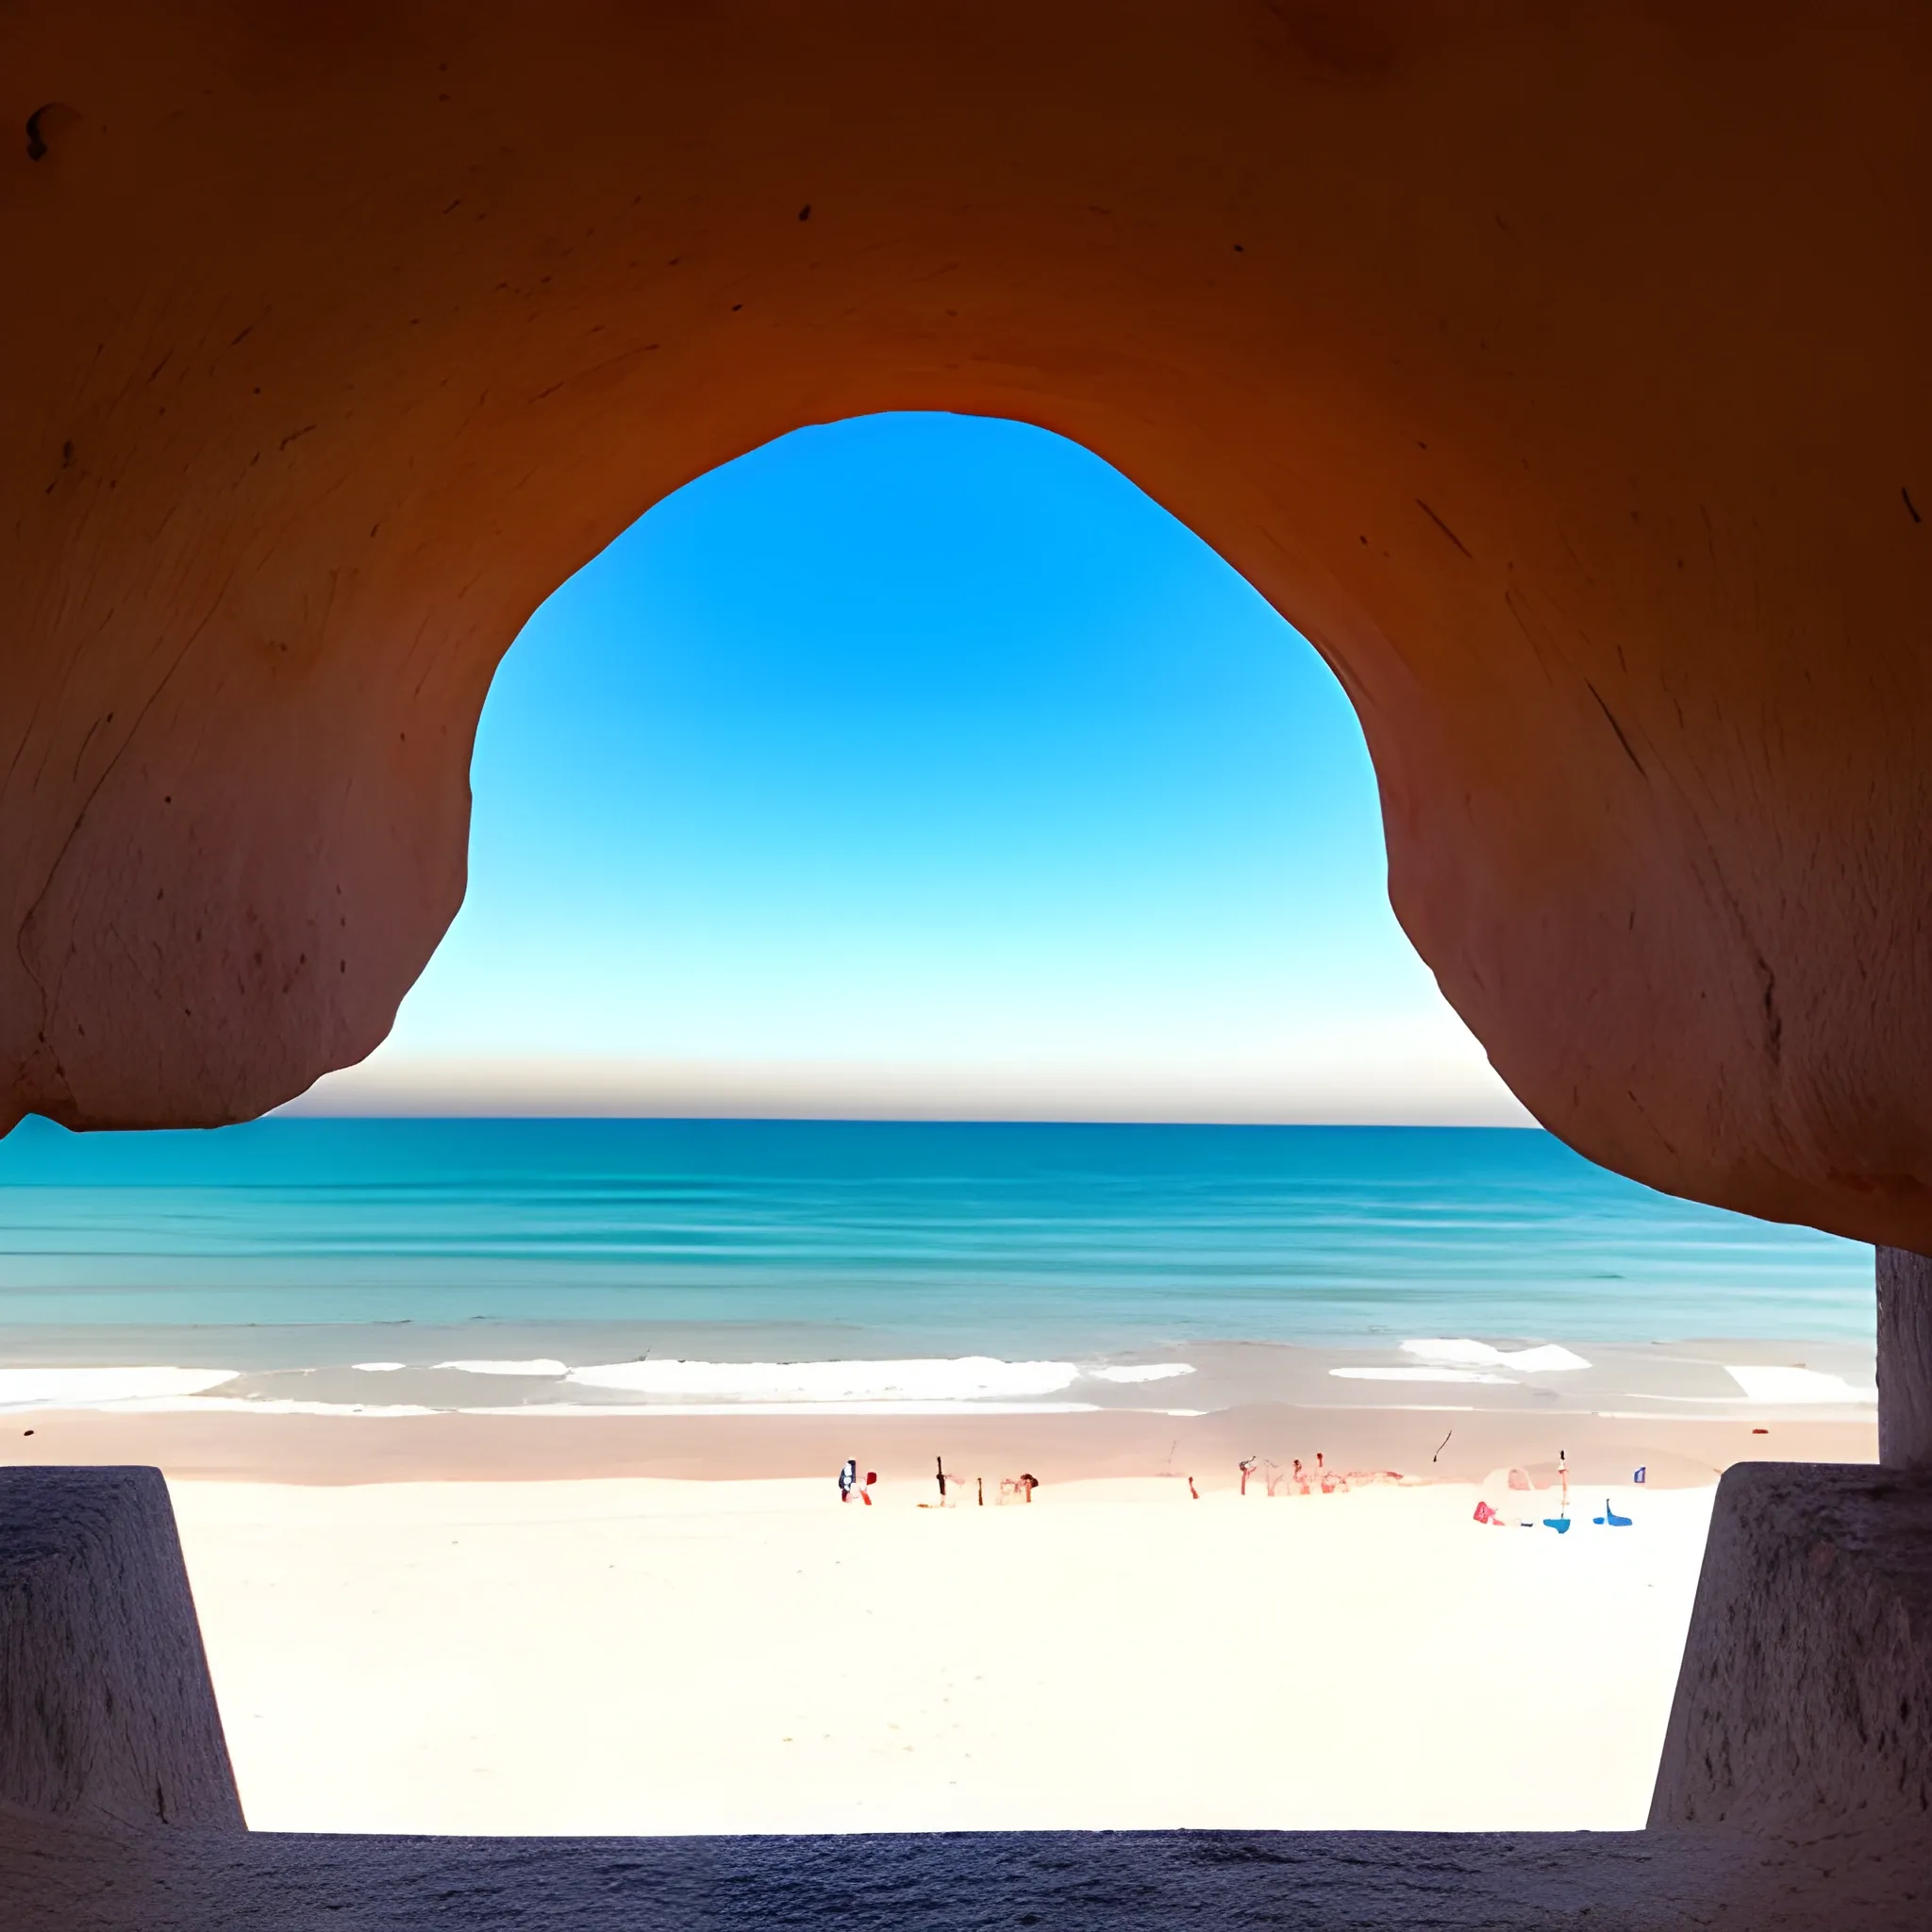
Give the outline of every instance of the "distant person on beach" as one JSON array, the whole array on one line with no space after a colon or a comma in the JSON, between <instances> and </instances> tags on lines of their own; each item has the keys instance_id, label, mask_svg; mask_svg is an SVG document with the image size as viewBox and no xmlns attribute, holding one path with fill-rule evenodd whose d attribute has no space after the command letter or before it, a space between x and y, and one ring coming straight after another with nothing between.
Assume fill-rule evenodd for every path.
<instances>
[{"instance_id":1,"label":"distant person on beach","mask_svg":"<svg viewBox=\"0 0 1932 1932\"><path fill-rule=\"evenodd\" d=\"M1240 1474L1240 1493L1244 1496L1246 1492L1249 1476L1256 1468L1258 1458L1253 1455L1238 1463Z\"/></svg>"},{"instance_id":2,"label":"distant person on beach","mask_svg":"<svg viewBox=\"0 0 1932 1932\"><path fill-rule=\"evenodd\" d=\"M857 1469L856 1458L847 1458L843 1463L838 1475L838 1486L841 1504L850 1502L852 1491L857 1482Z\"/></svg>"},{"instance_id":3,"label":"distant person on beach","mask_svg":"<svg viewBox=\"0 0 1932 1932\"><path fill-rule=\"evenodd\" d=\"M1292 1471L1291 1479L1300 1493L1305 1496L1310 1493L1308 1478L1299 1457L1292 1458Z\"/></svg>"}]
</instances>

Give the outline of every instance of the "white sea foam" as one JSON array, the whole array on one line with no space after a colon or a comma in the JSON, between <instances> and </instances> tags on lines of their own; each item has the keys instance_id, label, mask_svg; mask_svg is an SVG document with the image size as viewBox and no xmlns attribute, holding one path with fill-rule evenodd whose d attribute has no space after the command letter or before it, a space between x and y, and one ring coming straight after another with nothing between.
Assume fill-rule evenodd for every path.
<instances>
[{"instance_id":1,"label":"white sea foam","mask_svg":"<svg viewBox=\"0 0 1932 1932\"><path fill-rule=\"evenodd\" d=\"M146 1398L192 1396L235 1379L238 1371L224 1369L188 1369L167 1366L0 1368L0 1408L46 1407L89 1407Z\"/></svg>"},{"instance_id":2,"label":"white sea foam","mask_svg":"<svg viewBox=\"0 0 1932 1932\"><path fill-rule=\"evenodd\" d=\"M1871 1405L1877 1401L1876 1388L1853 1385L1836 1374L1788 1366L1726 1365L1726 1373L1742 1388L1747 1401L1771 1404L1809 1405L1819 1404Z\"/></svg>"},{"instance_id":3,"label":"white sea foam","mask_svg":"<svg viewBox=\"0 0 1932 1932\"><path fill-rule=\"evenodd\" d=\"M1565 1373L1589 1369L1591 1363L1560 1345L1548 1344L1509 1352L1469 1338L1407 1340L1401 1344L1402 1350L1430 1363L1479 1368L1505 1367L1520 1373Z\"/></svg>"},{"instance_id":4,"label":"white sea foam","mask_svg":"<svg viewBox=\"0 0 1932 1932\"><path fill-rule=\"evenodd\" d=\"M1450 1367L1332 1367L1327 1374L1338 1378L1369 1381L1438 1384L1448 1383L1514 1386L1509 1377L1477 1370Z\"/></svg>"},{"instance_id":5,"label":"white sea foam","mask_svg":"<svg viewBox=\"0 0 1932 1932\"><path fill-rule=\"evenodd\" d=\"M1093 1378L1118 1384L1141 1384L1173 1378L1195 1373L1193 1365L1185 1363L1159 1363L1152 1364L1091 1369L1084 1372Z\"/></svg>"},{"instance_id":6,"label":"white sea foam","mask_svg":"<svg viewBox=\"0 0 1932 1932\"><path fill-rule=\"evenodd\" d=\"M559 1377L567 1374L566 1363L549 1358L538 1358L522 1360L483 1358L442 1361L436 1364L436 1368L479 1374Z\"/></svg>"},{"instance_id":7,"label":"white sea foam","mask_svg":"<svg viewBox=\"0 0 1932 1932\"><path fill-rule=\"evenodd\" d=\"M391 1361L358 1362L352 1365L356 1370L368 1373L388 1373L401 1371L407 1367L406 1363Z\"/></svg>"},{"instance_id":8,"label":"white sea foam","mask_svg":"<svg viewBox=\"0 0 1932 1932\"><path fill-rule=\"evenodd\" d=\"M1070 1387L1079 1374L1075 1364L1059 1361L1006 1361L985 1356L955 1358L732 1363L663 1359L587 1366L570 1371L567 1380L581 1386L698 1402L837 1403L896 1401L953 1402L1037 1397L1054 1394Z\"/></svg>"}]
</instances>

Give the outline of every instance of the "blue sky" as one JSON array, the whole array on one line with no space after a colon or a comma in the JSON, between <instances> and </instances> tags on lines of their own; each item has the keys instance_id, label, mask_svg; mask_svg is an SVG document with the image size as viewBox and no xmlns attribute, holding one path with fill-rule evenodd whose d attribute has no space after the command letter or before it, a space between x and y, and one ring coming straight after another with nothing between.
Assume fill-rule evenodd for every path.
<instances>
[{"instance_id":1,"label":"blue sky","mask_svg":"<svg viewBox=\"0 0 1932 1932\"><path fill-rule=\"evenodd\" d=\"M1322 660L1228 566L1119 474L1074 443L1012 422L927 414L869 417L797 432L709 474L660 504L541 606L502 664L484 713L475 761L469 899L381 1050L361 1068L325 1082L311 1102L336 1108L939 1113L1167 1118L1518 1118L1389 911L1374 777L1351 708Z\"/></svg>"}]
</instances>

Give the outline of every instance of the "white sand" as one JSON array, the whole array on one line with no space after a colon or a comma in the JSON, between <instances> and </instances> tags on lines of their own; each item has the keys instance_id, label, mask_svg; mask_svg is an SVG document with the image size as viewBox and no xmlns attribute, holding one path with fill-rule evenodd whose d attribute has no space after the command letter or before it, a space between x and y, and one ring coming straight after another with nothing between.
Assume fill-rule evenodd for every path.
<instances>
[{"instance_id":1,"label":"white sand","mask_svg":"<svg viewBox=\"0 0 1932 1932\"><path fill-rule=\"evenodd\" d=\"M1478 1528L1468 1488L1375 1489L1331 1498L1190 1497L1175 1481L1094 1481L1041 1491L1033 1506L922 1511L903 1489L873 1509L839 1505L829 1482L617 1480L316 1487L177 1481L174 1494L247 1814L256 1828L451 1832L622 1833L1075 1826L1632 1827L1643 1822L1710 1509L1710 1491L1615 1491L1632 1529L1595 1528L1583 1507L1570 1534Z\"/></svg>"}]
</instances>

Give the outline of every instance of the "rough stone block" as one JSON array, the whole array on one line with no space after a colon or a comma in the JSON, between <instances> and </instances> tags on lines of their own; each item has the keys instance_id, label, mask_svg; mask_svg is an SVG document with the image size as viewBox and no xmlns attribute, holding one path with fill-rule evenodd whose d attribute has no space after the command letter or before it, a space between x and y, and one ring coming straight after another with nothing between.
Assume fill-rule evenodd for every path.
<instances>
[{"instance_id":1,"label":"rough stone block","mask_svg":"<svg viewBox=\"0 0 1932 1932\"><path fill-rule=\"evenodd\" d=\"M0 1802L34 1811L100 1817L129 1824L177 1824L242 1829L243 1821L165 1483L158 1470L142 1468L0 1469Z\"/></svg>"},{"instance_id":2,"label":"rough stone block","mask_svg":"<svg viewBox=\"0 0 1932 1932\"><path fill-rule=\"evenodd\" d=\"M1756 1832L1811 1835L1824 1828L1896 1835L1899 1844L1932 1840L1932 1474L1885 1469L1759 1463L1734 1466L1721 1481L1688 1641L1654 1794L1651 1828L1724 1825Z\"/></svg>"}]
</instances>

